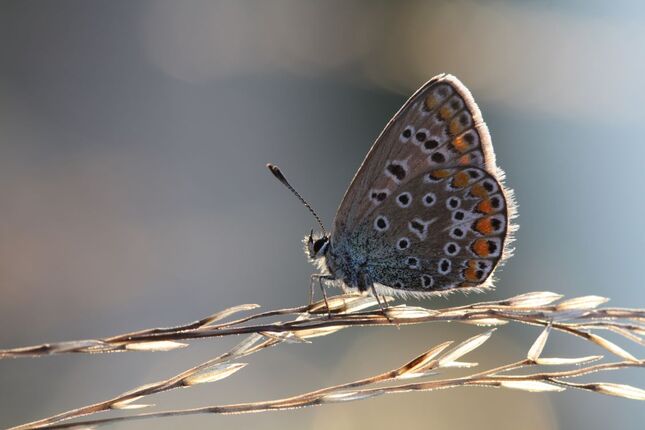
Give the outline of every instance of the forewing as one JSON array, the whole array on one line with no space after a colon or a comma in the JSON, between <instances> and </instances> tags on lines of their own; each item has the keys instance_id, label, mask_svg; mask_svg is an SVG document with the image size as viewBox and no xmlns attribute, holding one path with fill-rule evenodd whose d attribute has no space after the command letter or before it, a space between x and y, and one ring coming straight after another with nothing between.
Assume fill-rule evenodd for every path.
<instances>
[{"instance_id":1,"label":"forewing","mask_svg":"<svg viewBox=\"0 0 645 430\"><path fill-rule=\"evenodd\" d=\"M494 269L503 257L509 225L507 201L500 184L493 175L478 167L437 169L413 178L403 185L368 217L364 226L371 226L373 235L380 239L380 250L372 252L368 260L367 271L370 275L370 281L395 289L400 292L420 295L457 288L485 287Z\"/></svg>"},{"instance_id":2,"label":"forewing","mask_svg":"<svg viewBox=\"0 0 645 430\"><path fill-rule=\"evenodd\" d=\"M488 130L468 89L454 76L444 74L434 77L416 92L390 121L375 142L352 181L343 199L335 217L332 236L338 236L360 224L365 217L379 206L398 189L404 186L412 179L434 169L472 166L481 168L493 176L497 175L494 155Z\"/></svg>"}]
</instances>

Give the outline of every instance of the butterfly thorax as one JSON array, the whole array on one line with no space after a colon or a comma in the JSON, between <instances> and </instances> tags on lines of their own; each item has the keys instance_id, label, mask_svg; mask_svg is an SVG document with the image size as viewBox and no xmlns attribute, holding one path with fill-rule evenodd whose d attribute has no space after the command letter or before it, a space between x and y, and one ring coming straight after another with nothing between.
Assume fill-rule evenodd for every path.
<instances>
[{"instance_id":1,"label":"butterfly thorax","mask_svg":"<svg viewBox=\"0 0 645 430\"><path fill-rule=\"evenodd\" d=\"M357 228L352 234L334 235L330 238L324 236L317 238L305 238L307 254L315 265L319 268L321 274L325 274L342 283L341 287L347 290L355 290L364 291L368 290L376 279L374 271L376 261L372 261L375 256L374 248L379 248L371 235L366 235L362 228Z\"/></svg>"},{"instance_id":2,"label":"butterfly thorax","mask_svg":"<svg viewBox=\"0 0 645 430\"><path fill-rule=\"evenodd\" d=\"M325 267L332 277L338 280L341 280L345 289L358 289L364 292L367 288L364 281L367 268L367 259L365 255L361 255L347 247L343 246L330 246L328 252L324 257L325 261Z\"/></svg>"}]
</instances>

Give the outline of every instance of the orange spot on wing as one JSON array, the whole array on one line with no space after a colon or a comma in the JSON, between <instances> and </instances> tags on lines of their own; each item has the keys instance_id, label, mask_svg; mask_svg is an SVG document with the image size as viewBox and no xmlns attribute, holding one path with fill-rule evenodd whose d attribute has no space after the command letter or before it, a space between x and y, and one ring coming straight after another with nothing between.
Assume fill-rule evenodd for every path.
<instances>
[{"instance_id":1,"label":"orange spot on wing","mask_svg":"<svg viewBox=\"0 0 645 430\"><path fill-rule=\"evenodd\" d=\"M482 234L487 235L493 233L493 229L491 221L491 218L481 218L476 222L475 229Z\"/></svg>"},{"instance_id":2,"label":"orange spot on wing","mask_svg":"<svg viewBox=\"0 0 645 430\"><path fill-rule=\"evenodd\" d=\"M438 105L438 101L433 95L429 95L425 100L425 105L428 110L432 110Z\"/></svg>"},{"instance_id":3,"label":"orange spot on wing","mask_svg":"<svg viewBox=\"0 0 645 430\"><path fill-rule=\"evenodd\" d=\"M462 153L466 151L468 149L468 145L465 141L463 137L459 136L461 137L458 137L454 140L453 145L458 151Z\"/></svg>"},{"instance_id":4,"label":"orange spot on wing","mask_svg":"<svg viewBox=\"0 0 645 430\"><path fill-rule=\"evenodd\" d=\"M471 159L470 155L466 154L466 155L461 156L458 161L460 165L468 165L471 163Z\"/></svg>"},{"instance_id":5,"label":"orange spot on wing","mask_svg":"<svg viewBox=\"0 0 645 430\"><path fill-rule=\"evenodd\" d=\"M449 129L451 134L458 134L461 130L461 126L457 118L455 118L450 122Z\"/></svg>"},{"instance_id":6,"label":"orange spot on wing","mask_svg":"<svg viewBox=\"0 0 645 430\"><path fill-rule=\"evenodd\" d=\"M478 239L473 243L472 248L473 250L478 256L483 257L487 257L489 254L489 250L488 241L485 239Z\"/></svg>"},{"instance_id":7,"label":"orange spot on wing","mask_svg":"<svg viewBox=\"0 0 645 430\"><path fill-rule=\"evenodd\" d=\"M481 184L475 184L471 189L471 194L477 197L484 199L488 197L488 193L485 189Z\"/></svg>"},{"instance_id":8,"label":"orange spot on wing","mask_svg":"<svg viewBox=\"0 0 645 430\"><path fill-rule=\"evenodd\" d=\"M476 269L471 267L470 267L464 270L464 278L468 281L474 282L478 280L476 273Z\"/></svg>"},{"instance_id":9,"label":"orange spot on wing","mask_svg":"<svg viewBox=\"0 0 645 430\"><path fill-rule=\"evenodd\" d=\"M454 178L452 184L453 187L458 188L462 188L468 185L469 180L469 176L467 173L463 172L459 172Z\"/></svg>"},{"instance_id":10,"label":"orange spot on wing","mask_svg":"<svg viewBox=\"0 0 645 430\"><path fill-rule=\"evenodd\" d=\"M490 199L486 198L486 199L479 203L476 208L477 211L488 214L492 212L493 210Z\"/></svg>"},{"instance_id":11,"label":"orange spot on wing","mask_svg":"<svg viewBox=\"0 0 645 430\"><path fill-rule=\"evenodd\" d=\"M450 176L451 172L450 170L444 169L439 169L441 170L436 170L431 173L431 176L434 178L445 178L449 176Z\"/></svg>"},{"instance_id":12,"label":"orange spot on wing","mask_svg":"<svg viewBox=\"0 0 645 430\"><path fill-rule=\"evenodd\" d=\"M452 110L447 106L445 106L440 109L439 113L442 118L442 119L446 119L450 117L452 113Z\"/></svg>"}]
</instances>

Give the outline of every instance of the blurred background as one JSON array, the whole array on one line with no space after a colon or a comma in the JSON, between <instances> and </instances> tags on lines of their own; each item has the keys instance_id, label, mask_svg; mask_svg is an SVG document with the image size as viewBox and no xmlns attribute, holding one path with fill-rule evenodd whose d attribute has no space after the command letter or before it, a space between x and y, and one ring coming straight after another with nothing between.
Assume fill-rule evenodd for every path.
<instances>
[{"instance_id":1,"label":"blurred background","mask_svg":"<svg viewBox=\"0 0 645 430\"><path fill-rule=\"evenodd\" d=\"M643 275L645 154L645 7L641 1L353 1L57 1L1 0L0 15L0 347L106 336L135 329L187 322L239 303L259 303L266 309L306 304L311 267L302 253L301 239L315 221L265 170L265 162L276 162L329 226L344 191L376 136L409 95L429 78L444 71L457 75L471 89L491 130L498 160L518 198L520 216L515 255L498 274L497 290L486 295L434 300L424 305L443 306L543 290L557 291L568 296L594 294L610 297L614 306L645 306ZM244 416L199 416L118 425L113 428L238 427L336 429L410 427L500 429L643 428L645 408L634 401L570 391L548 395L474 388L402 395L294 411ZM480 333L482 328L447 324L418 327L355 329L318 339L311 345L287 345L251 356L249 368L221 382L156 396L152 401L164 409L276 398L363 377L398 366L436 343ZM165 378L224 351L239 339L194 342L190 348L168 353L135 353L100 356L64 356L0 361L0 427L14 425L104 399L138 385ZM468 359L488 366L522 358L539 330L507 326ZM544 354L567 357L603 353L576 340L554 335ZM645 386L642 370L588 378Z\"/></svg>"}]
</instances>

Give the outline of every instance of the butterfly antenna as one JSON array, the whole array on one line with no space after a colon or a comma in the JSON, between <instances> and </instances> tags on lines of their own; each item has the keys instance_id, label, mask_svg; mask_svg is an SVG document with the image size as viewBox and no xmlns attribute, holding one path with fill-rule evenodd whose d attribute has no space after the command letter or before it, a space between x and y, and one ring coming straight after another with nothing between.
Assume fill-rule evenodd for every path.
<instances>
[{"instance_id":1,"label":"butterfly antenna","mask_svg":"<svg viewBox=\"0 0 645 430\"><path fill-rule=\"evenodd\" d=\"M326 231L321 220L317 214L305 199L292 187L278 167L274 165L269 163L267 167L274 176L286 187L294 194L313 215L320 226L324 235L327 235Z\"/></svg>"}]
</instances>

